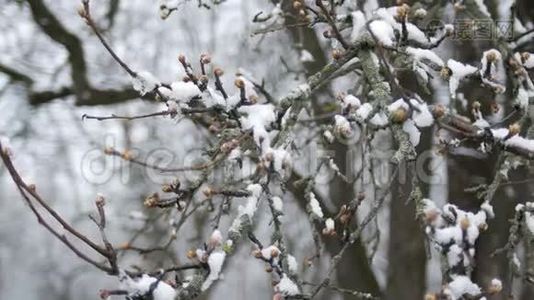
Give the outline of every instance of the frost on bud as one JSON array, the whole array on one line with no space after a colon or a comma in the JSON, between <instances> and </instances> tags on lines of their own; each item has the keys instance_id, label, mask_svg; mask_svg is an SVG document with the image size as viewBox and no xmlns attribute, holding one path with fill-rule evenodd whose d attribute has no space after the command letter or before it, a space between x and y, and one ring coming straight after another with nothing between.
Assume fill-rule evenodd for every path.
<instances>
[{"instance_id":1,"label":"frost on bud","mask_svg":"<svg viewBox=\"0 0 534 300\"><path fill-rule=\"evenodd\" d=\"M159 194L157 193L155 193L145 198L144 202L144 206L149 207L149 208L156 207L159 201Z\"/></svg>"},{"instance_id":2,"label":"frost on bud","mask_svg":"<svg viewBox=\"0 0 534 300\"><path fill-rule=\"evenodd\" d=\"M427 293L424 298L424 300L436 300L438 299L436 295L437 294L431 293Z\"/></svg>"},{"instance_id":3,"label":"frost on bud","mask_svg":"<svg viewBox=\"0 0 534 300\"><path fill-rule=\"evenodd\" d=\"M85 19L87 19L87 13L84 6L82 5L80 5L77 10L78 15L82 18Z\"/></svg>"},{"instance_id":4,"label":"frost on bud","mask_svg":"<svg viewBox=\"0 0 534 300\"><path fill-rule=\"evenodd\" d=\"M208 187L203 190L203 194L208 198L211 198L214 194L214 190L210 187Z\"/></svg>"},{"instance_id":5,"label":"frost on bud","mask_svg":"<svg viewBox=\"0 0 534 300\"><path fill-rule=\"evenodd\" d=\"M186 59L185 55L181 54L178 56L178 60L181 64L185 65L186 63Z\"/></svg>"},{"instance_id":6,"label":"frost on bud","mask_svg":"<svg viewBox=\"0 0 534 300\"><path fill-rule=\"evenodd\" d=\"M417 18L421 19L425 17L426 17L427 13L426 9L420 8L418 9L414 12L414 17Z\"/></svg>"},{"instance_id":7,"label":"frost on bud","mask_svg":"<svg viewBox=\"0 0 534 300\"><path fill-rule=\"evenodd\" d=\"M338 60L342 58L343 57L343 53L342 51L338 49L334 49L332 52L332 57L334 60Z\"/></svg>"},{"instance_id":8,"label":"frost on bud","mask_svg":"<svg viewBox=\"0 0 534 300\"><path fill-rule=\"evenodd\" d=\"M447 36L452 36L454 33L454 25L450 24L446 24L444 27L446 37Z\"/></svg>"},{"instance_id":9,"label":"frost on bud","mask_svg":"<svg viewBox=\"0 0 534 300\"><path fill-rule=\"evenodd\" d=\"M344 117L340 115L336 115L335 118L335 125L334 129L336 133L337 134L346 137L350 136L352 133L352 129L349 121Z\"/></svg>"},{"instance_id":10,"label":"frost on bud","mask_svg":"<svg viewBox=\"0 0 534 300\"><path fill-rule=\"evenodd\" d=\"M214 71L213 70L215 76L219 77L223 75L224 73L224 71L220 68L215 68Z\"/></svg>"},{"instance_id":11,"label":"frost on bud","mask_svg":"<svg viewBox=\"0 0 534 300\"><path fill-rule=\"evenodd\" d=\"M438 210L436 209L426 209L424 213L424 220L426 224L432 224L438 218L440 214Z\"/></svg>"},{"instance_id":12,"label":"frost on bud","mask_svg":"<svg viewBox=\"0 0 534 300\"><path fill-rule=\"evenodd\" d=\"M272 247L270 253L271 257L278 257L279 253L280 255L280 250L276 247Z\"/></svg>"},{"instance_id":13,"label":"frost on bud","mask_svg":"<svg viewBox=\"0 0 534 300\"><path fill-rule=\"evenodd\" d=\"M132 154L129 150L125 150L122 154L121 152L121 156L123 159L128 161L133 159L133 155Z\"/></svg>"},{"instance_id":14,"label":"frost on bud","mask_svg":"<svg viewBox=\"0 0 534 300\"><path fill-rule=\"evenodd\" d=\"M211 56L209 54L203 53L205 54L201 54L200 58L200 62L203 64L207 64L211 63Z\"/></svg>"},{"instance_id":15,"label":"frost on bud","mask_svg":"<svg viewBox=\"0 0 534 300\"><path fill-rule=\"evenodd\" d=\"M509 125L508 129L510 137L520 133L521 127L519 123L512 123L514 124Z\"/></svg>"},{"instance_id":16,"label":"frost on bud","mask_svg":"<svg viewBox=\"0 0 534 300\"><path fill-rule=\"evenodd\" d=\"M454 5L454 9L456 12L460 12L466 9L465 5L461 2L455 2Z\"/></svg>"},{"instance_id":17,"label":"frost on bud","mask_svg":"<svg viewBox=\"0 0 534 300\"><path fill-rule=\"evenodd\" d=\"M105 204L105 199L103 195L99 193L98 193L96 197L95 202L97 206L104 206Z\"/></svg>"},{"instance_id":18,"label":"frost on bud","mask_svg":"<svg viewBox=\"0 0 534 300\"><path fill-rule=\"evenodd\" d=\"M170 100L166 102L168 111L171 116L175 116L177 114L178 110L178 104L174 101Z\"/></svg>"},{"instance_id":19,"label":"frost on bud","mask_svg":"<svg viewBox=\"0 0 534 300\"><path fill-rule=\"evenodd\" d=\"M110 291L105 289L101 289L100 291L99 289L99 295L100 299L107 300L111 295Z\"/></svg>"},{"instance_id":20,"label":"frost on bud","mask_svg":"<svg viewBox=\"0 0 534 300\"><path fill-rule=\"evenodd\" d=\"M446 107L445 106L441 104L438 104L434 106L432 110L432 115L433 113L434 118L438 119L445 115L446 111Z\"/></svg>"},{"instance_id":21,"label":"frost on bud","mask_svg":"<svg viewBox=\"0 0 534 300\"><path fill-rule=\"evenodd\" d=\"M173 192L173 189L170 184L163 184L162 187L162 192L167 193Z\"/></svg>"},{"instance_id":22,"label":"frost on bud","mask_svg":"<svg viewBox=\"0 0 534 300\"><path fill-rule=\"evenodd\" d=\"M221 245L223 240L222 234L221 234L220 230L216 229L217 230L214 230L210 237L208 242L208 246L212 249L217 247Z\"/></svg>"},{"instance_id":23,"label":"frost on bud","mask_svg":"<svg viewBox=\"0 0 534 300\"><path fill-rule=\"evenodd\" d=\"M336 234L335 227L335 223L333 219L331 218L329 218L325 220L325 227L322 232L324 235L331 236L335 236Z\"/></svg>"},{"instance_id":24,"label":"frost on bud","mask_svg":"<svg viewBox=\"0 0 534 300\"><path fill-rule=\"evenodd\" d=\"M0 136L0 143L2 150L2 154L6 156L12 156L12 153L9 139L6 137L4 137Z\"/></svg>"},{"instance_id":25,"label":"frost on bud","mask_svg":"<svg viewBox=\"0 0 534 300\"><path fill-rule=\"evenodd\" d=\"M302 3L299 1L293 1L292 5L295 10L300 10L302 7Z\"/></svg>"},{"instance_id":26,"label":"frost on bud","mask_svg":"<svg viewBox=\"0 0 534 300\"><path fill-rule=\"evenodd\" d=\"M324 130L323 136L328 143L330 144L334 142L335 138L331 131L330 130L326 130L325 132Z\"/></svg>"},{"instance_id":27,"label":"frost on bud","mask_svg":"<svg viewBox=\"0 0 534 300\"><path fill-rule=\"evenodd\" d=\"M496 294L502 291L502 284L501 280L495 278L493 279L492 279L489 287L488 288L488 293L491 294Z\"/></svg>"},{"instance_id":28,"label":"frost on bud","mask_svg":"<svg viewBox=\"0 0 534 300\"><path fill-rule=\"evenodd\" d=\"M400 124L401 123L405 122L408 118L408 112L405 108L401 107L399 107L390 113L390 120L394 123Z\"/></svg>"},{"instance_id":29,"label":"frost on bud","mask_svg":"<svg viewBox=\"0 0 534 300\"><path fill-rule=\"evenodd\" d=\"M500 60L501 56L501 54L496 50L492 49L488 51L487 50L486 58L489 63L491 63Z\"/></svg>"},{"instance_id":30,"label":"frost on bud","mask_svg":"<svg viewBox=\"0 0 534 300\"><path fill-rule=\"evenodd\" d=\"M245 87L245 84L243 80L239 78L235 80L234 83L237 88L242 89Z\"/></svg>"},{"instance_id":31,"label":"frost on bud","mask_svg":"<svg viewBox=\"0 0 534 300\"><path fill-rule=\"evenodd\" d=\"M451 76L452 74L452 70L448 67L443 67L440 71L440 75L444 80L448 80Z\"/></svg>"}]
</instances>

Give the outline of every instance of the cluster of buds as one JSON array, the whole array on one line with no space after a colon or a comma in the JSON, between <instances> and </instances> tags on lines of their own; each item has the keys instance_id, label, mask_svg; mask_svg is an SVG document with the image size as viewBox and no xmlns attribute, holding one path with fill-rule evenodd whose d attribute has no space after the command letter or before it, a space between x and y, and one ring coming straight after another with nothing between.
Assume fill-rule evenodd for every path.
<instances>
[{"instance_id":1,"label":"cluster of buds","mask_svg":"<svg viewBox=\"0 0 534 300\"><path fill-rule=\"evenodd\" d=\"M239 146L239 140L237 139L232 139L228 141L223 143L220 147L221 152L225 153L229 153L234 149Z\"/></svg>"},{"instance_id":2,"label":"cluster of buds","mask_svg":"<svg viewBox=\"0 0 534 300\"><path fill-rule=\"evenodd\" d=\"M261 249L256 249L252 251L252 255L256 258L264 261L269 264L268 265L265 270L266 272L271 273L273 270L273 268L277 267L278 262L279 258L281 252L280 252L279 248L274 245Z\"/></svg>"},{"instance_id":3,"label":"cluster of buds","mask_svg":"<svg viewBox=\"0 0 534 300\"><path fill-rule=\"evenodd\" d=\"M441 68L440 73L441 78L445 80L449 80L452 75L452 71L449 67L445 66Z\"/></svg>"},{"instance_id":4,"label":"cluster of buds","mask_svg":"<svg viewBox=\"0 0 534 300\"><path fill-rule=\"evenodd\" d=\"M491 295L497 294L501 292L503 288L501 280L497 279L492 279L488 288L487 287L487 292Z\"/></svg>"},{"instance_id":5,"label":"cluster of buds","mask_svg":"<svg viewBox=\"0 0 534 300\"><path fill-rule=\"evenodd\" d=\"M223 237L219 229L215 229L208 240L204 245L203 248L189 250L186 255L188 259L192 260L196 260L202 263L207 263L209 257L212 252L222 245Z\"/></svg>"},{"instance_id":6,"label":"cluster of buds","mask_svg":"<svg viewBox=\"0 0 534 300\"><path fill-rule=\"evenodd\" d=\"M521 125L518 123L514 123L510 125L509 125L508 129L508 133L504 140L506 140L520 133L521 129Z\"/></svg>"},{"instance_id":7,"label":"cluster of buds","mask_svg":"<svg viewBox=\"0 0 534 300\"><path fill-rule=\"evenodd\" d=\"M427 12L424 8L421 8L417 9L414 13L414 18L421 19L425 18L427 16Z\"/></svg>"},{"instance_id":8,"label":"cluster of buds","mask_svg":"<svg viewBox=\"0 0 534 300\"><path fill-rule=\"evenodd\" d=\"M297 13L298 17L301 21L309 21L308 14L306 8L306 4L304 0L294 0L292 4L293 8Z\"/></svg>"},{"instance_id":9,"label":"cluster of buds","mask_svg":"<svg viewBox=\"0 0 534 300\"><path fill-rule=\"evenodd\" d=\"M103 207L105 204L105 199L103 195L99 193L98 192L96 199L95 198L95 203L97 207Z\"/></svg>"},{"instance_id":10,"label":"cluster of buds","mask_svg":"<svg viewBox=\"0 0 534 300\"><path fill-rule=\"evenodd\" d=\"M165 193L174 193L178 194L180 192L180 188L181 184L179 180L180 179L175 178L171 183L166 183L162 185L162 191Z\"/></svg>"},{"instance_id":11,"label":"cluster of buds","mask_svg":"<svg viewBox=\"0 0 534 300\"><path fill-rule=\"evenodd\" d=\"M129 161L133 159L134 157L133 158L133 153L130 151L126 149L127 150L124 150L121 154L121 156L124 160Z\"/></svg>"},{"instance_id":12,"label":"cluster of buds","mask_svg":"<svg viewBox=\"0 0 534 300\"><path fill-rule=\"evenodd\" d=\"M439 119L444 116L447 111L447 109L444 105L440 104L436 104L432 109L432 114L435 119Z\"/></svg>"},{"instance_id":13,"label":"cluster of buds","mask_svg":"<svg viewBox=\"0 0 534 300\"><path fill-rule=\"evenodd\" d=\"M213 197L213 196L217 194L216 190L215 190L211 187L207 186L209 187L207 187L203 189L203 193L208 199Z\"/></svg>"},{"instance_id":14,"label":"cluster of buds","mask_svg":"<svg viewBox=\"0 0 534 300\"><path fill-rule=\"evenodd\" d=\"M344 52L340 49L336 49L338 48L334 49L333 49L331 54L333 59L337 61L338 60L342 58L344 54Z\"/></svg>"},{"instance_id":15,"label":"cluster of buds","mask_svg":"<svg viewBox=\"0 0 534 300\"><path fill-rule=\"evenodd\" d=\"M144 202L144 206L150 208L157 207L160 201L160 198L158 193L154 193L149 196L145 198Z\"/></svg>"}]
</instances>

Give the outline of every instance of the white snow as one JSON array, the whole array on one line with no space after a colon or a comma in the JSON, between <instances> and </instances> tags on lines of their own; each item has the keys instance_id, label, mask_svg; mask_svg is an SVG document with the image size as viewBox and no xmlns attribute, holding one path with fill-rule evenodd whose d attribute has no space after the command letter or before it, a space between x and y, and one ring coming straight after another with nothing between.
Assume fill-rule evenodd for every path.
<instances>
[{"instance_id":1,"label":"white snow","mask_svg":"<svg viewBox=\"0 0 534 300\"><path fill-rule=\"evenodd\" d=\"M352 19L352 23L353 25L351 34L350 39L353 43L358 39L361 33L364 28L367 21L366 20L365 16L362 11L358 10L351 13Z\"/></svg>"},{"instance_id":2,"label":"white snow","mask_svg":"<svg viewBox=\"0 0 534 300\"><path fill-rule=\"evenodd\" d=\"M351 126L350 123L344 116L340 115L335 115L334 120L335 118L335 131L339 134L343 135L344 136L349 136L352 132Z\"/></svg>"},{"instance_id":3,"label":"white snow","mask_svg":"<svg viewBox=\"0 0 534 300\"><path fill-rule=\"evenodd\" d=\"M473 74L479 70L476 67L466 64L461 63L450 58L447 62L447 66L452 72L451 76L449 79L449 85L450 93L452 98L456 98L456 90L457 90L461 80L468 76Z\"/></svg>"},{"instance_id":4,"label":"white snow","mask_svg":"<svg viewBox=\"0 0 534 300\"><path fill-rule=\"evenodd\" d=\"M294 296L299 294L300 293L297 285L285 274L283 274L281 279L277 286L276 285L276 290L282 294L284 296Z\"/></svg>"},{"instance_id":5,"label":"white snow","mask_svg":"<svg viewBox=\"0 0 534 300\"><path fill-rule=\"evenodd\" d=\"M271 199L273 203L273 208L278 211L281 212L283 211L283 202L281 198L277 196L275 196L271 198Z\"/></svg>"},{"instance_id":6,"label":"white snow","mask_svg":"<svg viewBox=\"0 0 534 300\"><path fill-rule=\"evenodd\" d=\"M273 245L269 246L260 250L260 252L263 258L267 260L269 260L274 257L277 257L280 252L279 248Z\"/></svg>"},{"instance_id":7,"label":"white snow","mask_svg":"<svg viewBox=\"0 0 534 300\"><path fill-rule=\"evenodd\" d=\"M419 130L415 125L414 121L410 119L407 119L403 124L403 131L404 131L409 135L409 139L411 143L414 147L418 145L420 141L420 136L421 134Z\"/></svg>"},{"instance_id":8,"label":"white snow","mask_svg":"<svg viewBox=\"0 0 534 300\"><path fill-rule=\"evenodd\" d=\"M298 264L295 258L295 257L288 253L287 258L288 269L290 273L295 274L298 272Z\"/></svg>"},{"instance_id":9,"label":"white snow","mask_svg":"<svg viewBox=\"0 0 534 300\"><path fill-rule=\"evenodd\" d=\"M526 211L525 214L525 222L527 226L527 227L531 233L532 234L534 235L534 215L531 213Z\"/></svg>"},{"instance_id":10,"label":"white snow","mask_svg":"<svg viewBox=\"0 0 534 300\"><path fill-rule=\"evenodd\" d=\"M259 97L256 91L253 83L244 76L241 75L236 78L244 83L245 92L247 99L251 100L252 97L252 99L256 98L257 99Z\"/></svg>"},{"instance_id":11,"label":"white snow","mask_svg":"<svg viewBox=\"0 0 534 300\"><path fill-rule=\"evenodd\" d=\"M373 34L380 43L386 46L393 47L395 42L395 36L394 31L392 27L388 22L381 20L375 20L369 24L369 27Z\"/></svg>"},{"instance_id":12,"label":"white snow","mask_svg":"<svg viewBox=\"0 0 534 300\"><path fill-rule=\"evenodd\" d=\"M409 111L409 106L402 98L395 101L388 106L388 110L390 113L395 111L400 108L402 108L406 110L407 111Z\"/></svg>"},{"instance_id":13,"label":"white snow","mask_svg":"<svg viewBox=\"0 0 534 300\"><path fill-rule=\"evenodd\" d=\"M520 148L530 152L534 152L534 140L527 139L518 135L514 135L505 141L504 143L506 146L510 146Z\"/></svg>"},{"instance_id":14,"label":"white snow","mask_svg":"<svg viewBox=\"0 0 534 300\"><path fill-rule=\"evenodd\" d=\"M356 115L363 120L366 120L373 109L372 105L369 103L364 103L364 104L360 106L356 112Z\"/></svg>"},{"instance_id":15,"label":"white snow","mask_svg":"<svg viewBox=\"0 0 534 300\"><path fill-rule=\"evenodd\" d=\"M345 96L342 101L342 106L343 110L345 110L349 108L352 109L356 109L360 107L361 103L361 101L356 97L350 94L349 94Z\"/></svg>"},{"instance_id":16,"label":"white snow","mask_svg":"<svg viewBox=\"0 0 534 300\"><path fill-rule=\"evenodd\" d=\"M516 101L520 106L522 109L526 109L528 107L529 103L529 93L525 88L521 87L518 90L518 95L517 93Z\"/></svg>"},{"instance_id":17,"label":"white snow","mask_svg":"<svg viewBox=\"0 0 534 300\"><path fill-rule=\"evenodd\" d=\"M526 54L527 58L523 61L523 66L528 69L534 68L534 53L528 53Z\"/></svg>"},{"instance_id":18,"label":"white snow","mask_svg":"<svg viewBox=\"0 0 534 300\"><path fill-rule=\"evenodd\" d=\"M493 280L492 278L490 285L491 285L491 289L495 291L501 291L503 287L501 280L494 278Z\"/></svg>"},{"instance_id":19,"label":"white snow","mask_svg":"<svg viewBox=\"0 0 534 300\"><path fill-rule=\"evenodd\" d=\"M501 60L502 59L502 55L501 54L498 50L494 49L491 49L484 52L481 60L481 64L482 66L480 70L481 77L484 78L484 76L489 63L490 72L489 73L490 78L492 78L496 76L497 70L497 66L496 62ZM493 57L494 59L490 61L488 57Z\"/></svg>"},{"instance_id":20,"label":"white snow","mask_svg":"<svg viewBox=\"0 0 534 300\"><path fill-rule=\"evenodd\" d=\"M266 127L275 121L276 121L275 108L272 104L256 104L252 105L248 105L239 107L238 110L241 113L247 115L240 118L243 131L244 130L252 130L253 132L255 142L262 151L262 152L268 149L270 145L270 139Z\"/></svg>"},{"instance_id":21,"label":"white snow","mask_svg":"<svg viewBox=\"0 0 534 300\"><path fill-rule=\"evenodd\" d=\"M300 55L300 61L304 63L305 62L314 62L315 60L312 54L308 51L304 49L302 49Z\"/></svg>"},{"instance_id":22,"label":"white snow","mask_svg":"<svg viewBox=\"0 0 534 300\"><path fill-rule=\"evenodd\" d=\"M177 102L172 100L168 100L166 103L167 105L167 109L169 112L170 113L177 113L178 111L178 106Z\"/></svg>"},{"instance_id":23,"label":"white snow","mask_svg":"<svg viewBox=\"0 0 534 300\"><path fill-rule=\"evenodd\" d=\"M157 285L155 289L153 289L152 295L154 300L174 300L176 295L176 291L168 284L160 280L159 283L157 278L144 274L138 278L132 278L125 273L122 269L120 272L119 278L121 285L121 289L126 290L129 296L141 296L146 294L150 289L151 285L157 282Z\"/></svg>"},{"instance_id":24,"label":"white snow","mask_svg":"<svg viewBox=\"0 0 534 300\"><path fill-rule=\"evenodd\" d=\"M491 131L493 136L497 139L503 139L507 136L509 132L508 129L504 128L501 128L497 129L492 129Z\"/></svg>"},{"instance_id":25,"label":"white snow","mask_svg":"<svg viewBox=\"0 0 534 300\"><path fill-rule=\"evenodd\" d=\"M211 248L214 248L219 246L222 244L223 238L221 231L217 229L215 229L212 233L209 239L209 243L208 243Z\"/></svg>"},{"instance_id":26,"label":"white snow","mask_svg":"<svg viewBox=\"0 0 534 300\"><path fill-rule=\"evenodd\" d=\"M383 112L377 112L368 122L378 127L382 127L386 126L389 122L387 115Z\"/></svg>"},{"instance_id":27,"label":"white snow","mask_svg":"<svg viewBox=\"0 0 534 300\"><path fill-rule=\"evenodd\" d=\"M434 121L434 119L426 103L421 103L415 99L410 99L410 103L415 107L419 110L414 109L413 111L412 118L415 123L418 127L427 127L432 125Z\"/></svg>"},{"instance_id":28,"label":"white snow","mask_svg":"<svg viewBox=\"0 0 534 300\"><path fill-rule=\"evenodd\" d=\"M334 231L335 229L335 223L333 219L331 218L327 218L325 221L325 229L328 231Z\"/></svg>"},{"instance_id":29,"label":"white snow","mask_svg":"<svg viewBox=\"0 0 534 300\"><path fill-rule=\"evenodd\" d=\"M460 299L464 295L478 296L482 292L479 286L472 282L470 278L464 275L459 275L454 276L452 281L448 283L448 287L446 290L451 298L454 300Z\"/></svg>"},{"instance_id":30,"label":"white snow","mask_svg":"<svg viewBox=\"0 0 534 300\"><path fill-rule=\"evenodd\" d=\"M485 4L484 5L484 0L474 0L477 5L479 10L484 14L489 17L491 17L491 16Z\"/></svg>"},{"instance_id":31,"label":"white snow","mask_svg":"<svg viewBox=\"0 0 534 300\"><path fill-rule=\"evenodd\" d=\"M231 226L229 231L238 232L240 228L241 224L241 216L247 215L251 220L257 208L258 199L261 195L262 189L261 185L257 184L251 184L247 186L247 190L252 193L247 198L246 205L238 205L238 213Z\"/></svg>"},{"instance_id":32,"label":"white snow","mask_svg":"<svg viewBox=\"0 0 534 300\"><path fill-rule=\"evenodd\" d=\"M488 201L484 201L481 205L480 207L486 214L488 218L494 218L495 216L494 212L493 207Z\"/></svg>"},{"instance_id":33,"label":"white snow","mask_svg":"<svg viewBox=\"0 0 534 300\"><path fill-rule=\"evenodd\" d=\"M332 142L336 139L335 138L331 131L329 130L325 130L323 134L323 136L329 144L330 143L334 143Z\"/></svg>"},{"instance_id":34,"label":"white snow","mask_svg":"<svg viewBox=\"0 0 534 300\"><path fill-rule=\"evenodd\" d=\"M415 41L420 44L424 45L428 44L429 41L424 32L420 30L417 26L412 23L408 22L406 22L406 27L408 35L408 39L414 41Z\"/></svg>"},{"instance_id":35,"label":"white snow","mask_svg":"<svg viewBox=\"0 0 534 300\"><path fill-rule=\"evenodd\" d=\"M407 47L405 51L415 59L419 61L427 60L433 63L442 67L444 66L444 62L443 61L434 51L426 49L415 48L411 47Z\"/></svg>"},{"instance_id":36,"label":"white snow","mask_svg":"<svg viewBox=\"0 0 534 300\"><path fill-rule=\"evenodd\" d=\"M147 71L142 71L137 73L136 72L136 76L131 76L131 82L134 89L139 92L142 96L152 91L159 86L159 81L154 75Z\"/></svg>"},{"instance_id":37,"label":"white snow","mask_svg":"<svg viewBox=\"0 0 534 300\"><path fill-rule=\"evenodd\" d=\"M323 218L323 213L319 203L314 193L312 191L309 196L310 197L309 204L309 205L311 212L312 213L319 218Z\"/></svg>"},{"instance_id":38,"label":"white snow","mask_svg":"<svg viewBox=\"0 0 534 300\"><path fill-rule=\"evenodd\" d=\"M173 100L180 102L188 102L194 98L201 96L201 92L199 88L192 82L177 81L171 84L172 92L171 96Z\"/></svg>"},{"instance_id":39,"label":"white snow","mask_svg":"<svg viewBox=\"0 0 534 300\"><path fill-rule=\"evenodd\" d=\"M226 253L223 251L218 251L210 254L208 258L208 263L210 271L210 272L208 276L204 282L201 289L204 291L208 289L214 281L218 280L220 278L220 274L225 259Z\"/></svg>"}]
</instances>

